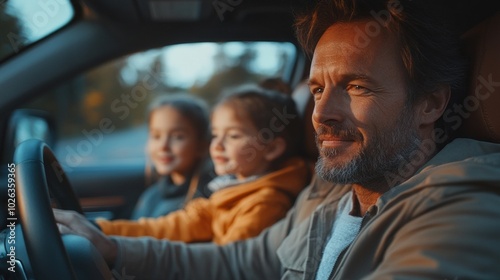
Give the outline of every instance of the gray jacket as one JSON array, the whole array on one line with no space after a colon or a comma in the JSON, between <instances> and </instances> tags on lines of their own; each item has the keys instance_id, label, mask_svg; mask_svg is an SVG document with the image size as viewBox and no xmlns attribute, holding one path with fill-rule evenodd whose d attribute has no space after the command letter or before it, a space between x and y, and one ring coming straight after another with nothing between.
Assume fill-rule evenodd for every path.
<instances>
[{"instance_id":1,"label":"gray jacket","mask_svg":"<svg viewBox=\"0 0 500 280\"><path fill-rule=\"evenodd\" d=\"M339 257L330 278L335 279L500 279L500 145L465 139L457 139L448 145L416 172L414 176L381 196L364 217L360 231L351 245ZM339 199L350 190L350 186L335 186L316 179L299 197L295 206L285 218L255 238L230 244L220 247L213 244L187 244L143 238L114 238L119 246L120 256L114 268L117 275L133 276L138 279L314 279L333 220Z\"/></svg>"}]
</instances>

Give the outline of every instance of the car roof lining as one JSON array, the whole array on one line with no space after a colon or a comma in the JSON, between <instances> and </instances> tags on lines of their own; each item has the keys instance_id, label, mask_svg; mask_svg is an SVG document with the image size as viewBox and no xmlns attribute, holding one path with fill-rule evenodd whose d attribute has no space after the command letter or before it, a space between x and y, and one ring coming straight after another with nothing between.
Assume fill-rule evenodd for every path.
<instances>
[{"instance_id":1,"label":"car roof lining","mask_svg":"<svg viewBox=\"0 0 500 280\"><path fill-rule=\"evenodd\" d=\"M162 0L161 2L171 5L182 2L200 3L200 10L198 17L187 20L187 19L182 22L196 22L223 21L229 23L241 22L253 17L269 16L270 15L280 17L279 14L284 13L289 17L293 10L304 8L311 1L305 0L253 0L249 1L241 0ZM156 22L172 22L176 19L160 19L162 20L155 19L151 12L151 3L160 2L157 0L120 0L120 5L116 5L117 0L84 0L84 3L97 14L118 21L138 24Z\"/></svg>"}]
</instances>

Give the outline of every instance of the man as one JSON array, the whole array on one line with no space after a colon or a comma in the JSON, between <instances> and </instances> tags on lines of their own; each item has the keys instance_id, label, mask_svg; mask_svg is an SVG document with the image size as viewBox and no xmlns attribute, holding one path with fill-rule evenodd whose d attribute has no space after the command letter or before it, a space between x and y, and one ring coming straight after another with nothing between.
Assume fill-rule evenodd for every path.
<instances>
[{"instance_id":1,"label":"man","mask_svg":"<svg viewBox=\"0 0 500 280\"><path fill-rule=\"evenodd\" d=\"M56 212L61 231L82 234L90 239L117 271L123 271L139 279L280 279L494 279L500 275L500 238L499 159L500 145L465 139L451 140L452 127L443 118L444 110L463 97L460 91L465 71L456 39L439 22L426 1L390 1L322 0L311 13L297 20L297 35L305 49L313 52L309 84L315 103L312 120L316 131L320 156L316 168L319 178L304 191L287 217L256 238L221 247L211 244L186 244L148 239L107 238L81 222L76 223L74 215Z\"/></svg>"}]
</instances>

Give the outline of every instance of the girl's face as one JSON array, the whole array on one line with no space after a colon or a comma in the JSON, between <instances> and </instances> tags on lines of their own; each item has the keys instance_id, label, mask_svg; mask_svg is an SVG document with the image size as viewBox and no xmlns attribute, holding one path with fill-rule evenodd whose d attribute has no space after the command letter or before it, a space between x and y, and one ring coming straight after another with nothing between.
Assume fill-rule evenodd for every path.
<instances>
[{"instance_id":1,"label":"girl's face","mask_svg":"<svg viewBox=\"0 0 500 280\"><path fill-rule=\"evenodd\" d=\"M234 174L238 179L242 179L254 175L264 174L269 168L269 162L266 158L267 147L258 140L258 131L251 121L240 118L230 106L222 104L216 107L212 115L212 140L210 146L210 154L215 166L215 171L218 175L229 174Z\"/></svg>"},{"instance_id":2,"label":"girl's face","mask_svg":"<svg viewBox=\"0 0 500 280\"><path fill-rule=\"evenodd\" d=\"M149 127L149 135L147 149L150 157L157 172L161 175L170 175L176 184L182 183L182 180L176 183L175 176L184 178L189 173L198 162L204 151L204 146L196 130L190 121L186 118L175 108L167 105L157 108L151 113Z\"/></svg>"}]
</instances>

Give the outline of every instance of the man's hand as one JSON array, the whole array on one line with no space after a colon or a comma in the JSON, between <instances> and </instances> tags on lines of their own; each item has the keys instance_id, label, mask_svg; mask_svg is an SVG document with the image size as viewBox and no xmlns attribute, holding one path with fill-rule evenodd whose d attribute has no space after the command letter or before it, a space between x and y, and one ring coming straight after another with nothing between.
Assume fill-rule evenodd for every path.
<instances>
[{"instance_id":1,"label":"man's hand","mask_svg":"<svg viewBox=\"0 0 500 280\"><path fill-rule=\"evenodd\" d=\"M117 256L117 244L114 242L100 231L83 216L74 211L63 210L57 209L53 209L55 220L56 218L57 225L61 234L73 234L81 236L91 241L105 259L109 266L113 266Z\"/></svg>"}]
</instances>

